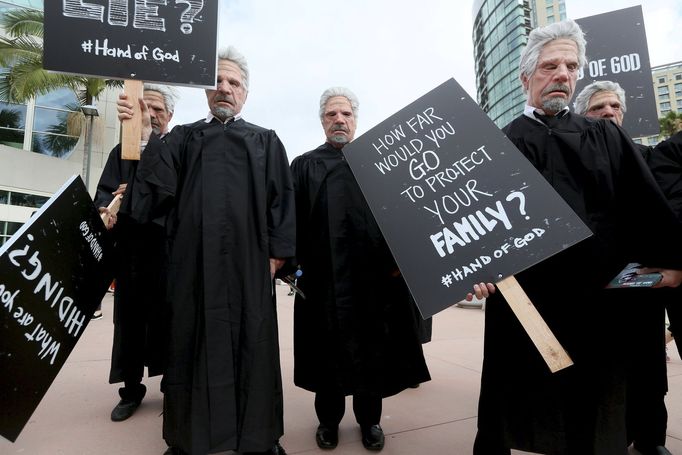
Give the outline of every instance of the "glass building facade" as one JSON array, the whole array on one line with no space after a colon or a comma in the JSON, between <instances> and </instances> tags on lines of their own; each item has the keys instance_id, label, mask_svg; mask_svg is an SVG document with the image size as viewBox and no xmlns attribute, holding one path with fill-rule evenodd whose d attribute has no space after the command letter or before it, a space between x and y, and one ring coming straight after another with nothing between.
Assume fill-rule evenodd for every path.
<instances>
[{"instance_id":1,"label":"glass building facade","mask_svg":"<svg viewBox=\"0 0 682 455\"><path fill-rule=\"evenodd\" d=\"M62 89L53 91L21 104L12 103L5 99L0 99L0 143L14 148L64 159L68 158L75 148L81 134L81 125L78 101L74 92L68 89ZM23 8L42 10L43 6L43 0L0 0L0 14ZM6 69L0 68L0 77Z\"/></svg>"},{"instance_id":2,"label":"glass building facade","mask_svg":"<svg viewBox=\"0 0 682 455\"><path fill-rule=\"evenodd\" d=\"M475 0L473 8L473 40L478 104L500 129L522 113L526 99L519 78L519 62L522 51L526 44L528 35L532 28L566 18L564 1L520 0Z\"/></svg>"}]
</instances>

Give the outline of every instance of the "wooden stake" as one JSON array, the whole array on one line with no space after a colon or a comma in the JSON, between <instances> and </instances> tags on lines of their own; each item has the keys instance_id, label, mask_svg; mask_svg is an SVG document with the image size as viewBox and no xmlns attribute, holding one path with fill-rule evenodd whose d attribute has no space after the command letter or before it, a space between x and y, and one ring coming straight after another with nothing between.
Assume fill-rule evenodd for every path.
<instances>
[{"instance_id":1,"label":"wooden stake","mask_svg":"<svg viewBox=\"0 0 682 455\"><path fill-rule=\"evenodd\" d=\"M507 301L550 369L554 373L569 366L573 365L572 360L551 331L514 276L511 276L500 281L496 285Z\"/></svg>"},{"instance_id":2,"label":"wooden stake","mask_svg":"<svg viewBox=\"0 0 682 455\"><path fill-rule=\"evenodd\" d=\"M107 226L111 215L116 215L120 208L122 198L122 194L117 194L108 206L107 208L110 212L102 212L100 215L103 222L105 226Z\"/></svg>"},{"instance_id":3,"label":"wooden stake","mask_svg":"<svg viewBox=\"0 0 682 455\"><path fill-rule=\"evenodd\" d=\"M138 80L125 80L124 85L124 91L128 99L133 105L133 118L128 120L122 121L122 139L121 143L122 149L122 159L127 160L140 160L141 126L141 112L138 100L143 98L143 82Z\"/></svg>"}]
</instances>

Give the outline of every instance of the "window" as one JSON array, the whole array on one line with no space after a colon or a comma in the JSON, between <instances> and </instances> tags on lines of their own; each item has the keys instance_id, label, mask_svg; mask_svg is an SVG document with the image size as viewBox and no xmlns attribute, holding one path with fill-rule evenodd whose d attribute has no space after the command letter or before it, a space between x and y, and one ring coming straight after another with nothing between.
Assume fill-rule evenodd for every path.
<instances>
[{"instance_id":1,"label":"window","mask_svg":"<svg viewBox=\"0 0 682 455\"><path fill-rule=\"evenodd\" d=\"M682 96L682 83L677 83L674 85L675 95L676 97Z\"/></svg>"},{"instance_id":2,"label":"window","mask_svg":"<svg viewBox=\"0 0 682 455\"><path fill-rule=\"evenodd\" d=\"M14 233L16 233L23 224L14 222L0 221L0 246L4 244Z\"/></svg>"},{"instance_id":3,"label":"window","mask_svg":"<svg viewBox=\"0 0 682 455\"><path fill-rule=\"evenodd\" d=\"M670 99L670 96L667 94L663 94L665 95L659 95L659 101L666 101Z\"/></svg>"},{"instance_id":4,"label":"window","mask_svg":"<svg viewBox=\"0 0 682 455\"><path fill-rule=\"evenodd\" d=\"M0 144L22 149L24 141L24 134L27 106L22 104L15 104L0 102Z\"/></svg>"},{"instance_id":5,"label":"window","mask_svg":"<svg viewBox=\"0 0 682 455\"><path fill-rule=\"evenodd\" d=\"M81 133L81 117L78 111L79 107L76 95L69 89L59 89L37 98L34 114L33 131L31 146L31 151L55 157L68 157L76 146Z\"/></svg>"},{"instance_id":6,"label":"window","mask_svg":"<svg viewBox=\"0 0 682 455\"><path fill-rule=\"evenodd\" d=\"M48 197L31 194L16 192L11 192L9 196L9 205L21 206L24 207L39 208L49 199Z\"/></svg>"},{"instance_id":7,"label":"window","mask_svg":"<svg viewBox=\"0 0 682 455\"><path fill-rule=\"evenodd\" d=\"M658 83L660 84L664 84L666 82L666 78L664 77L659 77L658 79Z\"/></svg>"},{"instance_id":8,"label":"window","mask_svg":"<svg viewBox=\"0 0 682 455\"><path fill-rule=\"evenodd\" d=\"M41 96L27 104L17 104L0 101L0 144L20 149L28 149L34 152L60 158L68 158L73 151L80 138L82 125L81 115L79 109L79 104L75 94L70 89L60 89ZM29 113L33 113L33 125L25 125ZM27 133L31 136L26 137Z\"/></svg>"},{"instance_id":9,"label":"window","mask_svg":"<svg viewBox=\"0 0 682 455\"><path fill-rule=\"evenodd\" d=\"M675 74L675 80L682 80L682 73L677 73L679 74Z\"/></svg>"},{"instance_id":10,"label":"window","mask_svg":"<svg viewBox=\"0 0 682 455\"><path fill-rule=\"evenodd\" d=\"M676 106L678 110L681 108L682 108L682 99L678 99L677 101L676 99Z\"/></svg>"},{"instance_id":11,"label":"window","mask_svg":"<svg viewBox=\"0 0 682 455\"><path fill-rule=\"evenodd\" d=\"M19 192L13 192L4 190L0 190L0 204L12 205L24 207L39 208L49 199L49 197Z\"/></svg>"},{"instance_id":12,"label":"window","mask_svg":"<svg viewBox=\"0 0 682 455\"><path fill-rule=\"evenodd\" d=\"M660 107L661 111L668 110L670 110L671 106L670 102L662 102L661 104L660 102Z\"/></svg>"},{"instance_id":13,"label":"window","mask_svg":"<svg viewBox=\"0 0 682 455\"><path fill-rule=\"evenodd\" d=\"M659 86L658 89L658 94L661 95L668 95L669 93L669 88L666 84L666 86Z\"/></svg>"}]
</instances>

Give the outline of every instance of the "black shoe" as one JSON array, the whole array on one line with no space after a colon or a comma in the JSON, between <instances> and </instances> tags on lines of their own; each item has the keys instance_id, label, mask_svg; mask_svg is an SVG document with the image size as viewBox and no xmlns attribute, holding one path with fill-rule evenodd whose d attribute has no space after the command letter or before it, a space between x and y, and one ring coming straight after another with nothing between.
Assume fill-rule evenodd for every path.
<instances>
[{"instance_id":1,"label":"black shoe","mask_svg":"<svg viewBox=\"0 0 682 455\"><path fill-rule=\"evenodd\" d=\"M643 455L673 455L670 451L663 446L640 446L635 441L634 447L637 451Z\"/></svg>"},{"instance_id":2,"label":"black shoe","mask_svg":"<svg viewBox=\"0 0 682 455\"><path fill-rule=\"evenodd\" d=\"M320 424L317 429L316 434L316 441L319 448L324 449L333 449L337 447L338 443L338 426L333 428L328 427L324 425Z\"/></svg>"},{"instance_id":3,"label":"black shoe","mask_svg":"<svg viewBox=\"0 0 682 455\"><path fill-rule=\"evenodd\" d=\"M139 383L136 388L128 387L119 388L119 394L121 399L111 413L111 420L115 422L123 421L131 417L139 406L146 392L146 387Z\"/></svg>"},{"instance_id":4,"label":"black shoe","mask_svg":"<svg viewBox=\"0 0 682 455\"><path fill-rule=\"evenodd\" d=\"M385 437L382 428L377 424L367 427L361 427L362 439L362 443L366 450L379 451L383 449L385 441Z\"/></svg>"},{"instance_id":5,"label":"black shoe","mask_svg":"<svg viewBox=\"0 0 682 455\"><path fill-rule=\"evenodd\" d=\"M138 407L139 407L140 401L133 400L121 399L111 413L111 420L115 422L122 421L127 419L132 416Z\"/></svg>"},{"instance_id":6,"label":"black shoe","mask_svg":"<svg viewBox=\"0 0 682 455\"><path fill-rule=\"evenodd\" d=\"M273 455L287 455L286 452L279 442L276 442L273 447L270 453Z\"/></svg>"}]
</instances>

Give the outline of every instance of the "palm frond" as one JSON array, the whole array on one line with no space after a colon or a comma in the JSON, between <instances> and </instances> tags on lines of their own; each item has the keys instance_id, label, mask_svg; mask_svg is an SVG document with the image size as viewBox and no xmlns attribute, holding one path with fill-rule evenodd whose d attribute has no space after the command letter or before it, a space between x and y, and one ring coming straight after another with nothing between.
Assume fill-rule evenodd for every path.
<instances>
[{"instance_id":1,"label":"palm frond","mask_svg":"<svg viewBox=\"0 0 682 455\"><path fill-rule=\"evenodd\" d=\"M42 11L22 9L18 9L6 11L0 18L0 25L8 36L14 37L25 36L33 36L42 39L44 35L44 15Z\"/></svg>"}]
</instances>

